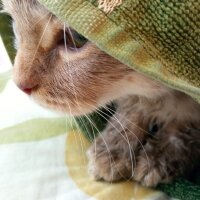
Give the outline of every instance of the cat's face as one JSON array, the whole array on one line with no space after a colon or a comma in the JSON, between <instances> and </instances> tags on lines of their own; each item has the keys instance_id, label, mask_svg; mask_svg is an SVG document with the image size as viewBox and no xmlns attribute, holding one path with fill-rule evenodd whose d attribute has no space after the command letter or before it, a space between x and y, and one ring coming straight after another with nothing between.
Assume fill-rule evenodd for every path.
<instances>
[{"instance_id":1,"label":"cat's face","mask_svg":"<svg viewBox=\"0 0 200 200\"><path fill-rule=\"evenodd\" d=\"M13 18L13 26L16 38L15 45L17 49L17 53L14 66L14 79L19 88L26 92L41 105L76 115L84 114L93 111L96 107L104 105L110 101L133 91L138 94L140 93L155 96L151 89L157 92L160 86L154 83L150 80L131 69L105 53L65 24L47 10L35 0L3 0L4 8Z\"/></svg>"},{"instance_id":2,"label":"cat's face","mask_svg":"<svg viewBox=\"0 0 200 200\"><path fill-rule=\"evenodd\" d=\"M7 0L3 1L5 10L12 16L14 31L16 38L16 42L17 53L14 66L14 79L18 87L30 94L32 98L44 106L70 113L74 115L81 114L94 110L97 106L102 105L111 100L119 96L120 92L119 88L124 84L124 77L128 76L132 70L98 49L98 48L74 31L49 12L41 5L37 1L31 0ZM76 44L77 48L74 47Z\"/></svg>"}]
</instances>

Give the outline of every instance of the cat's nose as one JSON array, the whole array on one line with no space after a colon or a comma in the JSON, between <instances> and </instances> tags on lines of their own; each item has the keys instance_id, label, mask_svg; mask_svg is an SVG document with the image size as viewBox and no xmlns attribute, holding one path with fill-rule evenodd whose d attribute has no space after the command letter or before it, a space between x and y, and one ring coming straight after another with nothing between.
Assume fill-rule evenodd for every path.
<instances>
[{"instance_id":1,"label":"cat's nose","mask_svg":"<svg viewBox=\"0 0 200 200\"><path fill-rule=\"evenodd\" d=\"M17 85L19 89L20 89L25 93L29 95L31 95L31 94L33 90L36 86L36 84L19 84Z\"/></svg>"},{"instance_id":2,"label":"cat's nose","mask_svg":"<svg viewBox=\"0 0 200 200\"><path fill-rule=\"evenodd\" d=\"M25 88L21 90L23 91L23 92L29 95L31 95L32 91L32 88Z\"/></svg>"}]
</instances>

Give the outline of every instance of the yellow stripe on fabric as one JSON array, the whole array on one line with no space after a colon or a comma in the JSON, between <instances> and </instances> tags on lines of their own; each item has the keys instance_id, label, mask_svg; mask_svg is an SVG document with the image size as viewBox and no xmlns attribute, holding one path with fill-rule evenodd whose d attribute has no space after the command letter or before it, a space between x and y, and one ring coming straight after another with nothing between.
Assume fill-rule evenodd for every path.
<instances>
[{"instance_id":1,"label":"yellow stripe on fabric","mask_svg":"<svg viewBox=\"0 0 200 200\"><path fill-rule=\"evenodd\" d=\"M68 132L68 136L66 141L66 156L65 154L66 163L70 177L74 180L77 186L84 192L97 200L134 200L151 200L155 199L159 197L161 199L163 194L162 193L145 188L131 181L129 182L127 181L116 183L97 182L97 181L91 179L88 173L87 166L87 162L86 152L90 145L89 141L86 139L82 133L75 130Z\"/></svg>"}]
</instances>

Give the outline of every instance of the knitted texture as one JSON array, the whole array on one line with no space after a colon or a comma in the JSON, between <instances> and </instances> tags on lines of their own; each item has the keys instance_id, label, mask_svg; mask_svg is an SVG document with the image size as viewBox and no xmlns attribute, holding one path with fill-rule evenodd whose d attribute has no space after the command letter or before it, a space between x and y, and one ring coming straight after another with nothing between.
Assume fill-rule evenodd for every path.
<instances>
[{"instance_id":1,"label":"knitted texture","mask_svg":"<svg viewBox=\"0 0 200 200\"><path fill-rule=\"evenodd\" d=\"M194 183L187 180L181 179L179 179L170 184L162 184L158 186L158 189L166 192L168 195L181 200L199 200L200 198L200 185ZM200 181L200 177L199 175L199 179Z\"/></svg>"},{"instance_id":2,"label":"knitted texture","mask_svg":"<svg viewBox=\"0 0 200 200\"><path fill-rule=\"evenodd\" d=\"M117 25L123 26L126 31L134 38L138 38L143 46L146 48L149 54L163 62L169 72L174 76L181 77L197 87L200 87L200 36L199 32L200 24L200 2L195 0L184 1L170 0L172 1L154 0L144 0L140 1L128 1L129 3L125 4L121 7L120 12L115 12L109 17L115 21ZM128 23L127 22L127 18L129 18ZM134 13L132 11L134 7Z\"/></svg>"}]
</instances>

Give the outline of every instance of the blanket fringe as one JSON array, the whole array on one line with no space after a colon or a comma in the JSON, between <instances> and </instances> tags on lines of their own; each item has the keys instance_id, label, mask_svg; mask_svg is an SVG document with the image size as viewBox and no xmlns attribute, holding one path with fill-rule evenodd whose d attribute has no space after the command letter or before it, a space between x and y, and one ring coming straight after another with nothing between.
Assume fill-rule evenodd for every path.
<instances>
[{"instance_id":1,"label":"blanket fringe","mask_svg":"<svg viewBox=\"0 0 200 200\"><path fill-rule=\"evenodd\" d=\"M99 5L98 8L101 9L106 13L111 13L114 9L116 7L122 4L122 0L98 0Z\"/></svg>"}]
</instances>

